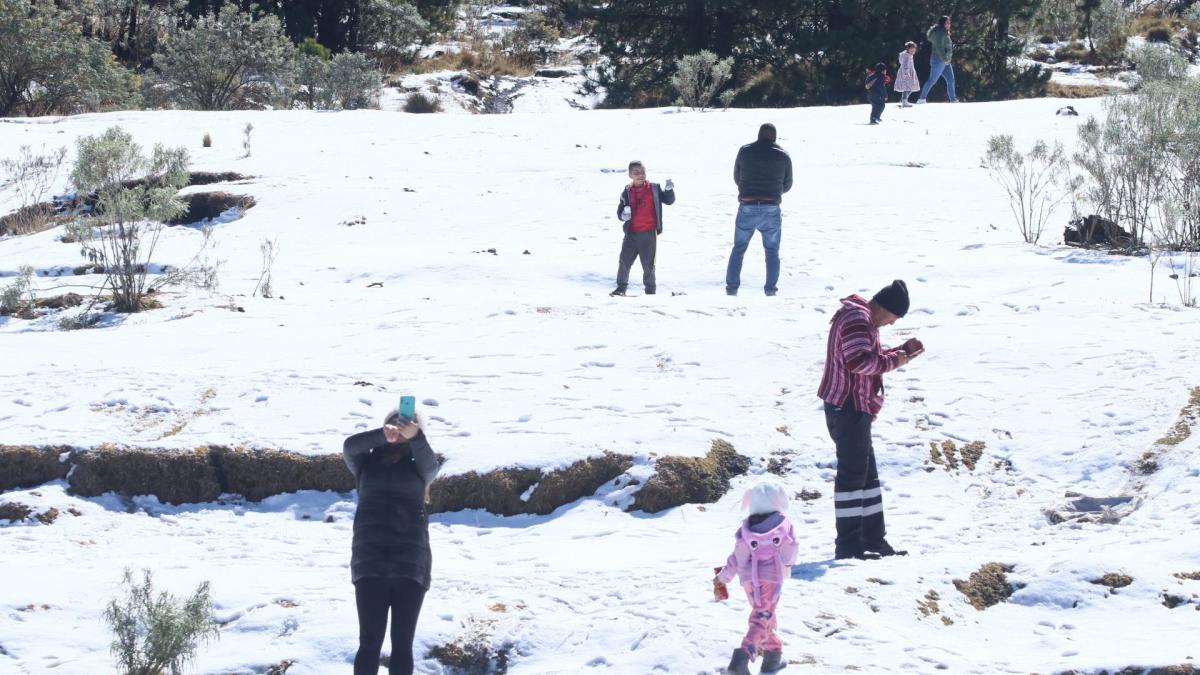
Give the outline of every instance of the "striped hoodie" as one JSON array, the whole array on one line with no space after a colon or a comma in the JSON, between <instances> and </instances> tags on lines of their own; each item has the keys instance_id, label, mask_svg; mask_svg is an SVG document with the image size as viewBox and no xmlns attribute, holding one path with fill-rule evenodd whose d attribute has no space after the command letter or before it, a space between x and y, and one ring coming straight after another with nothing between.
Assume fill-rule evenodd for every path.
<instances>
[{"instance_id":1,"label":"striped hoodie","mask_svg":"<svg viewBox=\"0 0 1200 675\"><path fill-rule=\"evenodd\" d=\"M882 375L899 367L901 359L895 350L883 348L880 340L878 328L872 323L868 301L860 296L853 295L841 300L843 306L831 320L824 374L817 395L826 402L839 407L851 400L855 409L875 417L881 409L884 401Z\"/></svg>"}]
</instances>

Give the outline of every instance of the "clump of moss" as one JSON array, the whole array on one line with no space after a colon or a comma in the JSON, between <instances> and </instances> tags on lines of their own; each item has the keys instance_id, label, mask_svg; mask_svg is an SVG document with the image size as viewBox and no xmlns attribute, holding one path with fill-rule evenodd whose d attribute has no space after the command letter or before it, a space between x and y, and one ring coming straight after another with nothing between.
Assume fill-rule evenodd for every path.
<instances>
[{"instance_id":1,"label":"clump of moss","mask_svg":"<svg viewBox=\"0 0 1200 675\"><path fill-rule=\"evenodd\" d=\"M981 611L987 608L1005 601L1012 595L1013 589L1007 578L1007 574L1013 571L1013 566L1000 563L993 562L985 564L971 574L968 580L953 580L954 585L957 590L966 596L972 606Z\"/></svg>"}]
</instances>

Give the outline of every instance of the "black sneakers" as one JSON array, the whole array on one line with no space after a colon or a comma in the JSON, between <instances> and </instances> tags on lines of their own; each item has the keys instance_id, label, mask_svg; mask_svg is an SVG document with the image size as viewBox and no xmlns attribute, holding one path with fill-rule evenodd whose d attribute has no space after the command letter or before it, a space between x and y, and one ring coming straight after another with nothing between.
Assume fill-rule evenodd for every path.
<instances>
[{"instance_id":1,"label":"black sneakers","mask_svg":"<svg viewBox=\"0 0 1200 675\"><path fill-rule=\"evenodd\" d=\"M610 293L610 297L623 297L626 295L626 291L622 289L618 288Z\"/></svg>"}]
</instances>

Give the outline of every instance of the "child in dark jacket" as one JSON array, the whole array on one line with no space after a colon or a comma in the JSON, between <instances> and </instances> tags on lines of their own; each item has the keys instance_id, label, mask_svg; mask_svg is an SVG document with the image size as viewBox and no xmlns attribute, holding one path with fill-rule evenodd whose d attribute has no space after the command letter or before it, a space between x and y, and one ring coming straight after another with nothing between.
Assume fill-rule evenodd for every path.
<instances>
[{"instance_id":1,"label":"child in dark jacket","mask_svg":"<svg viewBox=\"0 0 1200 675\"><path fill-rule=\"evenodd\" d=\"M870 124L874 125L879 123L884 110L887 93L886 87L890 82L890 78L887 74L885 64L880 61L866 77L865 83L871 108Z\"/></svg>"},{"instance_id":2,"label":"child in dark jacket","mask_svg":"<svg viewBox=\"0 0 1200 675\"><path fill-rule=\"evenodd\" d=\"M657 236L662 233L662 205L672 205L675 200L673 181L668 179L663 187L647 181L645 168L641 161L634 161L629 164L628 172L631 182L623 191L617 209L617 216L623 223L624 236L620 255L616 289L609 295L614 296L625 296L627 288L629 275L633 262L640 257L643 274L644 293L653 296L656 292L655 263Z\"/></svg>"}]
</instances>

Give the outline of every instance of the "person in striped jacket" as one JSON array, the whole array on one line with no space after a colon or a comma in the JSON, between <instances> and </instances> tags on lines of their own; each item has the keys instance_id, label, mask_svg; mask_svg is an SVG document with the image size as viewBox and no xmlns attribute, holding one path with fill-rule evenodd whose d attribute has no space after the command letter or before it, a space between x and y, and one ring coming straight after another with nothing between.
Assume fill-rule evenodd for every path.
<instances>
[{"instance_id":1,"label":"person in striped jacket","mask_svg":"<svg viewBox=\"0 0 1200 675\"><path fill-rule=\"evenodd\" d=\"M871 426L884 402L883 374L905 365L924 351L924 345L913 337L897 348L885 348L880 341L879 329L906 315L910 302L906 284L901 280L896 280L867 300L856 294L842 299L842 306L831 320L824 374L817 393L823 401L828 430L836 448L835 508L836 526L835 557L864 559L907 554L894 548L886 541L881 490L871 438Z\"/></svg>"}]
</instances>

